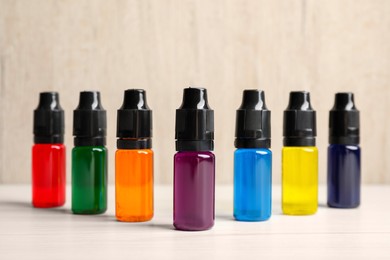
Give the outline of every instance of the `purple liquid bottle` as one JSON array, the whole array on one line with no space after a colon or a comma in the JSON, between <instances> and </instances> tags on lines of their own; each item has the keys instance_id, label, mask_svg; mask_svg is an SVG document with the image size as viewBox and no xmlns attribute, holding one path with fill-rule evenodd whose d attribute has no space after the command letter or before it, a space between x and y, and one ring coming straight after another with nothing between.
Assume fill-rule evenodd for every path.
<instances>
[{"instance_id":1,"label":"purple liquid bottle","mask_svg":"<svg viewBox=\"0 0 390 260\"><path fill-rule=\"evenodd\" d=\"M176 229L188 231L198 231L210 229L214 224L215 178L215 156L211 151L213 150L214 128L214 114L207 101L207 93L206 89L200 88L185 88L183 95L183 101L181 107L176 110L176 148L177 152L174 157L174 225Z\"/></svg>"},{"instance_id":2,"label":"purple liquid bottle","mask_svg":"<svg viewBox=\"0 0 390 260\"><path fill-rule=\"evenodd\" d=\"M335 103L329 115L329 137L328 158L328 206L336 208L355 208L360 205L361 173L361 149L359 145L360 139L360 125L359 112L355 105L353 93L337 93L335 96Z\"/></svg>"}]
</instances>

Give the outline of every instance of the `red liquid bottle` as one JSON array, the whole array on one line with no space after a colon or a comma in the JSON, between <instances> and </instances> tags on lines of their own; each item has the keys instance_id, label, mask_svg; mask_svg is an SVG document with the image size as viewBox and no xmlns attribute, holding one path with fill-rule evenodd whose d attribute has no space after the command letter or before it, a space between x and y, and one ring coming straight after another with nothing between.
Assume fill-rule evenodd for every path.
<instances>
[{"instance_id":1,"label":"red liquid bottle","mask_svg":"<svg viewBox=\"0 0 390 260\"><path fill-rule=\"evenodd\" d=\"M59 95L55 92L42 92L40 96L39 104L36 110L34 110L34 145L32 149L32 203L34 207L45 208L61 206L65 203L65 195L66 173L65 169L66 161L66 152L63 144L64 134L64 112L59 103Z\"/></svg>"}]
</instances>

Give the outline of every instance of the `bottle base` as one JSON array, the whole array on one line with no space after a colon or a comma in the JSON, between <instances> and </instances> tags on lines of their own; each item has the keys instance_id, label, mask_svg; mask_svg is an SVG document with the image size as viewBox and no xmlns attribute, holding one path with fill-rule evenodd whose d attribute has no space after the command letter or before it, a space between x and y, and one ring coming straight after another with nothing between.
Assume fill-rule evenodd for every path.
<instances>
[{"instance_id":1,"label":"bottle base","mask_svg":"<svg viewBox=\"0 0 390 260\"><path fill-rule=\"evenodd\" d=\"M121 222L145 222L150 221L153 217L153 213L152 215L142 216L116 216L116 219Z\"/></svg>"},{"instance_id":2,"label":"bottle base","mask_svg":"<svg viewBox=\"0 0 390 260\"><path fill-rule=\"evenodd\" d=\"M96 215L105 213L107 209L105 208L106 209L92 210L80 210L72 209L72 213L76 215Z\"/></svg>"},{"instance_id":3,"label":"bottle base","mask_svg":"<svg viewBox=\"0 0 390 260\"><path fill-rule=\"evenodd\" d=\"M329 202L327 203L328 207L332 208L345 209L351 209L358 208L360 205L360 203L356 204L347 204L331 203Z\"/></svg>"},{"instance_id":4,"label":"bottle base","mask_svg":"<svg viewBox=\"0 0 390 260\"><path fill-rule=\"evenodd\" d=\"M252 216L242 215L238 215L234 214L234 218L236 221L249 222L260 222L269 220L270 216L262 217Z\"/></svg>"},{"instance_id":5,"label":"bottle base","mask_svg":"<svg viewBox=\"0 0 390 260\"><path fill-rule=\"evenodd\" d=\"M293 206L284 205L282 208L283 215L305 216L303 215L314 215L317 211L317 206L313 207L303 207L295 205Z\"/></svg>"},{"instance_id":6,"label":"bottle base","mask_svg":"<svg viewBox=\"0 0 390 260\"><path fill-rule=\"evenodd\" d=\"M292 212L288 211L290 212L283 211L284 216L285 215L296 216L300 216L313 215L317 212L316 211L312 212L311 210L310 212L304 211L290 211Z\"/></svg>"},{"instance_id":7,"label":"bottle base","mask_svg":"<svg viewBox=\"0 0 390 260\"><path fill-rule=\"evenodd\" d=\"M64 202L56 203L42 203L32 202L32 206L35 208L55 208L63 206L65 204L65 200Z\"/></svg>"},{"instance_id":8,"label":"bottle base","mask_svg":"<svg viewBox=\"0 0 390 260\"><path fill-rule=\"evenodd\" d=\"M210 225L206 225L198 226L183 224L173 223L175 224L173 224L176 230L185 231L203 231L210 230L214 225L214 223L213 223Z\"/></svg>"}]
</instances>

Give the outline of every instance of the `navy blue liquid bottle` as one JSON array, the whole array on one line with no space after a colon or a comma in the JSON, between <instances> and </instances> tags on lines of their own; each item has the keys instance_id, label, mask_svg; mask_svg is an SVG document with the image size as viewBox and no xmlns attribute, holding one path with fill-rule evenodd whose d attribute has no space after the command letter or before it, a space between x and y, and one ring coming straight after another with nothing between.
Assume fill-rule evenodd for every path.
<instances>
[{"instance_id":1,"label":"navy blue liquid bottle","mask_svg":"<svg viewBox=\"0 0 390 260\"><path fill-rule=\"evenodd\" d=\"M342 208L357 208L360 204L361 168L361 153L359 145L359 112L356 108L354 102L354 97L352 93L337 93L335 97L335 102L334 106L330 112L329 123L329 137L328 158L328 181L327 185L328 191L328 198L327 202L329 207Z\"/></svg>"},{"instance_id":2,"label":"navy blue liquid bottle","mask_svg":"<svg viewBox=\"0 0 390 260\"><path fill-rule=\"evenodd\" d=\"M235 147L237 148L234 154L234 218L239 221L263 221L269 219L271 215L271 194L272 172L272 152L269 150L271 141L270 112L267 108L265 103L264 92L259 90L244 90L242 103L236 114L236 132Z\"/></svg>"}]
</instances>

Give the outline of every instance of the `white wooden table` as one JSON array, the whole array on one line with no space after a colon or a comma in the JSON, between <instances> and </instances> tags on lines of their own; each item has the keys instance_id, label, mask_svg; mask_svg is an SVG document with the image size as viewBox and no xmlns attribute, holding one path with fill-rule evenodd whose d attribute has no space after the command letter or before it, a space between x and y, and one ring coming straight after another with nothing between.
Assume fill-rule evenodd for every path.
<instances>
[{"instance_id":1,"label":"white wooden table","mask_svg":"<svg viewBox=\"0 0 390 260\"><path fill-rule=\"evenodd\" d=\"M109 186L109 208L106 214L91 216L72 215L70 211L70 189L67 190L67 203L63 208L47 209L35 209L30 205L31 194L30 185L1 185L0 190L0 259L111 259L199 259L203 260L214 259L301 259L390 259L390 186L364 186L362 192L362 204L360 208L344 210L327 208L325 204L325 188L321 187L319 196L320 206L316 216L286 216L281 214L280 205L280 185L273 188L273 215L269 221L249 223L233 221L232 216L232 186L216 186L216 221L213 230L198 232L189 232L175 231L172 226L172 186L156 186L155 191L155 216L152 221L143 223L123 223L115 221L114 212L114 186Z\"/></svg>"}]
</instances>

